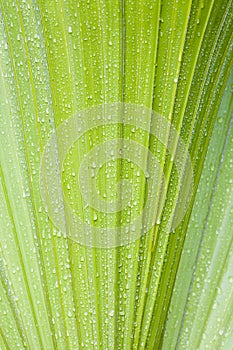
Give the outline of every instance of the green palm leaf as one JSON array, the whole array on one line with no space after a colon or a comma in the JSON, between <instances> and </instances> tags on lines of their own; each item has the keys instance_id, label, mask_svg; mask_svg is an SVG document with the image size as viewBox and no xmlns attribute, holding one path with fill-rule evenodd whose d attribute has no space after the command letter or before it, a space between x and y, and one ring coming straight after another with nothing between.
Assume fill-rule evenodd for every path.
<instances>
[{"instance_id":1,"label":"green palm leaf","mask_svg":"<svg viewBox=\"0 0 233 350\"><path fill-rule=\"evenodd\" d=\"M232 261L233 193L232 163L233 155L232 114L232 2L227 0L196 1L146 0L135 1L21 0L14 1L0 0L0 88L0 162L0 349L184 349L231 349L233 341Z\"/></svg>"}]
</instances>

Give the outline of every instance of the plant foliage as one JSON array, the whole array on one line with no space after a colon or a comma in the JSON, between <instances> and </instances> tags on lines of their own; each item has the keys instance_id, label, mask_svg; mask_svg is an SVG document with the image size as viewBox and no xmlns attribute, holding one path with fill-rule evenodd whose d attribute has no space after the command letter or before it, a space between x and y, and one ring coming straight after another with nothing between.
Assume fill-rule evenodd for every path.
<instances>
[{"instance_id":1,"label":"plant foliage","mask_svg":"<svg viewBox=\"0 0 233 350\"><path fill-rule=\"evenodd\" d=\"M232 246L233 232L233 137L232 114L232 28L233 6L231 0L123 0L50 0L0 0L0 126L0 239L0 349L150 349L231 349L233 342L233 274ZM132 160L108 161L97 179L100 193L106 201L127 190L127 186L115 187L116 181L130 179L136 203L134 207L107 216L85 206L80 195L71 191L75 184L77 168L84 156L96 146L117 137L135 142L154 154L166 179L165 203L160 218L148 232L129 244L115 247L100 247L81 244L69 236L70 219L64 212L67 232L62 232L51 219L41 192L41 160L52 133L79 112L110 104L141 106L162 116L176 131L190 155L193 171L193 187L189 205L182 220L177 227L171 229L182 186L177 179L177 169L183 169L184 163L174 164L168 153L169 137L164 145L154 136L161 132L151 115L146 114L144 120L150 132L131 128L119 117L118 123L90 129L70 150L64 162L61 189L74 210L94 226L99 225L103 230L113 225L130 221L142 208L147 195L147 180ZM160 209L162 181L159 176L154 213ZM59 139L56 144L60 151L65 140ZM151 163L145 158L146 165L153 172ZM94 127L97 122L95 114L92 122ZM91 198L94 190L90 185ZM173 146L176 153L176 141Z\"/></svg>"}]
</instances>

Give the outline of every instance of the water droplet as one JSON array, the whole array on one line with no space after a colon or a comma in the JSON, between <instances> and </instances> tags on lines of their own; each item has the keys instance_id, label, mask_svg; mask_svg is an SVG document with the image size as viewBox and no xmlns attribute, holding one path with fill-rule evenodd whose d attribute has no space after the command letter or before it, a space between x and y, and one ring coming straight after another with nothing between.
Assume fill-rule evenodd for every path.
<instances>
[{"instance_id":1,"label":"water droplet","mask_svg":"<svg viewBox=\"0 0 233 350\"><path fill-rule=\"evenodd\" d=\"M114 310L110 310L109 315L111 317L115 316L114 315Z\"/></svg>"}]
</instances>

